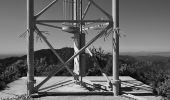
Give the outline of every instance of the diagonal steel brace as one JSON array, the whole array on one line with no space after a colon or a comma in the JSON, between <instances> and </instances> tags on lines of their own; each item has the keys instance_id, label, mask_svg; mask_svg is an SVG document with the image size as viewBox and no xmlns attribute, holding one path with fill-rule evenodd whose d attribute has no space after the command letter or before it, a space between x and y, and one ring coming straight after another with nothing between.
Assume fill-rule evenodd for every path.
<instances>
[{"instance_id":1,"label":"diagonal steel brace","mask_svg":"<svg viewBox=\"0 0 170 100\"><path fill-rule=\"evenodd\" d=\"M61 57L59 55L48 41L46 38L36 26L35 28L38 34L50 48L55 55L56 57L57 55L57 57L62 63L63 65L65 63ZM66 68L75 79L76 77L76 76L73 72L72 70L71 72L71 70L67 65L65 66Z\"/></svg>"},{"instance_id":2,"label":"diagonal steel brace","mask_svg":"<svg viewBox=\"0 0 170 100\"><path fill-rule=\"evenodd\" d=\"M42 10L37 14L35 16L36 19L39 17L46 11L55 4L58 0L55 0L53 1Z\"/></svg>"},{"instance_id":3,"label":"diagonal steel brace","mask_svg":"<svg viewBox=\"0 0 170 100\"><path fill-rule=\"evenodd\" d=\"M90 0L87 5L83 14L82 19L84 19L91 5L91 4Z\"/></svg>"},{"instance_id":4,"label":"diagonal steel brace","mask_svg":"<svg viewBox=\"0 0 170 100\"><path fill-rule=\"evenodd\" d=\"M75 54L68 60L63 64L61 65L59 70L60 70L64 67L62 66L65 66L77 56L82 52L89 46L104 34L108 29L112 27L112 23L110 24L104 29L96 36L83 47ZM37 93L38 91L38 89L46 82L54 75L59 71L55 69L58 69L55 67L49 74L41 83L36 86L35 87L34 89Z\"/></svg>"}]
</instances>

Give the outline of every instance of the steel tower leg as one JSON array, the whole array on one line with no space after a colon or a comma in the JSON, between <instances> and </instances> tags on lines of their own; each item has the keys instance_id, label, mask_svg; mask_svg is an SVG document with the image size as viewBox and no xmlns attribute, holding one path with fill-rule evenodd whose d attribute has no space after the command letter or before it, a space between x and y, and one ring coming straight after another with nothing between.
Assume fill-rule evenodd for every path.
<instances>
[{"instance_id":1,"label":"steel tower leg","mask_svg":"<svg viewBox=\"0 0 170 100\"><path fill-rule=\"evenodd\" d=\"M79 1L78 3L79 0L74 0L73 9L74 10L73 13L73 19L75 20L79 20L80 16L79 18L79 14L80 10L79 12L80 9L78 9L79 5ZM74 51L75 53L78 52L79 48L80 50L80 31L77 33L75 33L74 38ZM78 58L80 58L79 54L78 56L74 58L74 72L78 75L80 75L80 59ZM75 26L78 27L79 27L79 24L78 23L74 23Z\"/></svg>"},{"instance_id":2,"label":"steel tower leg","mask_svg":"<svg viewBox=\"0 0 170 100\"><path fill-rule=\"evenodd\" d=\"M114 96L118 96L119 94L120 83L119 76L118 60L119 58L119 0L112 0L112 9L113 23L113 27L114 31L112 39L113 49L113 90Z\"/></svg>"},{"instance_id":3,"label":"steel tower leg","mask_svg":"<svg viewBox=\"0 0 170 100\"><path fill-rule=\"evenodd\" d=\"M27 0L27 27L28 31L27 38L28 47L27 52L27 64L28 68L27 75L27 93L29 96L34 93L33 88L34 90L34 0Z\"/></svg>"},{"instance_id":4,"label":"steel tower leg","mask_svg":"<svg viewBox=\"0 0 170 100\"><path fill-rule=\"evenodd\" d=\"M85 56L84 52L82 53L76 57L75 56L74 63L74 72L80 76L81 84L82 82L82 77L84 76L83 74L85 70L81 67L85 67ZM76 52L82 48L84 45L85 47L85 35L86 34L82 33L82 26L81 24L83 23L75 23L76 26L79 27L80 30L79 31L76 35L75 33L74 48L75 52ZM74 6L73 17L74 15L73 19L76 20L82 20L82 0L74 0L74 4L73 4Z\"/></svg>"}]
</instances>

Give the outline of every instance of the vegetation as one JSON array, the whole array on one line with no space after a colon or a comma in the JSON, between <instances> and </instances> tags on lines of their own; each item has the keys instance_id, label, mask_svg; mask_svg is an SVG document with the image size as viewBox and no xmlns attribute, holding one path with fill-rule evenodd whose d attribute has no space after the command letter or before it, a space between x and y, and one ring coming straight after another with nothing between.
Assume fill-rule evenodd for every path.
<instances>
[{"instance_id":1,"label":"vegetation","mask_svg":"<svg viewBox=\"0 0 170 100\"><path fill-rule=\"evenodd\" d=\"M129 75L134 78L143 82L144 83L149 85L152 86L154 94L164 96L168 96L168 92L170 89L170 70L170 58L166 58L166 59L163 57L153 56L155 57L147 57L152 59L145 59L147 58L145 57L138 57L140 58L125 57L127 58L125 62L123 62L124 60L120 61L123 63L120 66L120 74L123 75ZM163 59L165 60L160 60L160 58ZM154 58L153 60L152 58Z\"/></svg>"},{"instance_id":2,"label":"vegetation","mask_svg":"<svg viewBox=\"0 0 170 100\"><path fill-rule=\"evenodd\" d=\"M126 76L130 76L145 83L153 87L153 93L157 95L160 95L166 97L170 96L170 58L166 57L156 56L140 56L136 57L128 56L120 56L119 61L119 74L122 75ZM26 75L27 71L26 56L21 56L23 57L13 57L0 60L0 89L3 89L6 85L6 84ZM89 54L86 54L87 58L86 60L88 68L88 71L86 68L86 71L87 75L92 76L96 75L101 75L101 70L105 72L108 75L112 75L112 58L111 54L104 52L101 48L95 49L97 48L92 48L91 51L94 56L92 57L91 58ZM55 67L58 67L61 63L52 53L51 51L47 49L43 49L35 52L35 75L38 76L43 76L47 75L50 70ZM63 49L56 50L59 54L64 60L65 61L69 59L74 53L74 52L73 48L61 48ZM58 76L70 76L70 75L66 69L63 70L56 74ZM73 70L73 60L72 62L68 64L69 68ZM96 64L96 60L97 60L99 65L101 65L99 69Z\"/></svg>"},{"instance_id":3,"label":"vegetation","mask_svg":"<svg viewBox=\"0 0 170 100\"><path fill-rule=\"evenodd\" d=\"M32 98L27 96L26 94L12 98L0 99L3 100L36 100Z\"/></svg>"}]
</instances>

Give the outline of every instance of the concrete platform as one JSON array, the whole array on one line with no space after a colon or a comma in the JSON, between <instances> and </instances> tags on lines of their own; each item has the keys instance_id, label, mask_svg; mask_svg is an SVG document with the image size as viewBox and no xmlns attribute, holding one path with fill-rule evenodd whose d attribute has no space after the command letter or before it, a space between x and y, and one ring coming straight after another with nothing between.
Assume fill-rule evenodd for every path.
<instances>
[{"instance_id":1,"label":"concrete platform","mask_svg":"<svg viewBox=\"0 0 170 100\"><path fill-rule=\"evenodd\" d=\"M87 93L86 96L92 92L95 93L99 92L99 94L104 92L107 94L107 90L106 92L103 90L92 90L90 91L89 89L81 87L82 86L75 84L72 80L74 79L71 77L52 77L51 79L40 88L40 92L50 93L54 95L55 94L64 92L65 93L79 93L80 91L80 94ZM121 84L121 89L124 95L121 96L126 97L127 95L128 94L140 97L145 99L152 100L159 100L156 96L152 95L152 88L149 86L128 76L120 76ZM4 90L0 91L0 97L1 99L6 98L11 98L16 97L21 95L26 94L26 90L27 78L25 77L23 77L7 85L9 87ZM89 82L104 85L108 84L107 83L105 78L101 76L89 76L84 78L83 77L84 81L88 81L89 79ZM35 77L36 81L36 84L40 83L45 77ZM112 78L110 77L109 77L110 79ZM40 98L45 98L43 97L42 97ZM89 99L87 100L92 100L90 99ZM101 95L97 95L99 96ZM49 88L46 88L47 87ZM109 95L109 92L108 93Z\"/></svg>"}]
</instances>

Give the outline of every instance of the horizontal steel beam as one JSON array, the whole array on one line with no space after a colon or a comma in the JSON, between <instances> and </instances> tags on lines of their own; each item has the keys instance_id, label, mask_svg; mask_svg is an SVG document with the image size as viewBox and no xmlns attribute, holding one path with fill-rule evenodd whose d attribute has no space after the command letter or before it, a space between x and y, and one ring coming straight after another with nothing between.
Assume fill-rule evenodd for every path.
<instances>
[{"instance_id":1,"label":"horizontal steel beam","mask_svg":"<svg viewBox=\"0 0 170 100\"><path fill-rule=\"evenodd\" d=\"M103 22L114 22L111 20L38 20L36 21L37 25L39 23L62 23L66 22L71 23L80 23L93 22L97 22L95 23L100 22L98 23Z\"/></svg>"},{"instance_id":2,"label":"horizontal steel beam","mask_svg":"<svg viewBox=\"0 0 170 100\"><path fill-rule=\"evenodd\" d=\"M59 96L72 95L76 95L74 96L79 95L108 95L113 96L113 92L38 92L38 95L32 95L32 97L36 97L45 96Z\"/></svg>"},{"instance_id":3,"label":"horizontal steel beam","mask_svg":"<svg viewBox=\"0 0 170 100\"><path fill-rule=\"evenodd\" d=\"M52 25L51 25L43 23L37 23L37 24L50 27L58 29L62 29L63 28L58 26Z\"/></svg>"}]
</instances>

